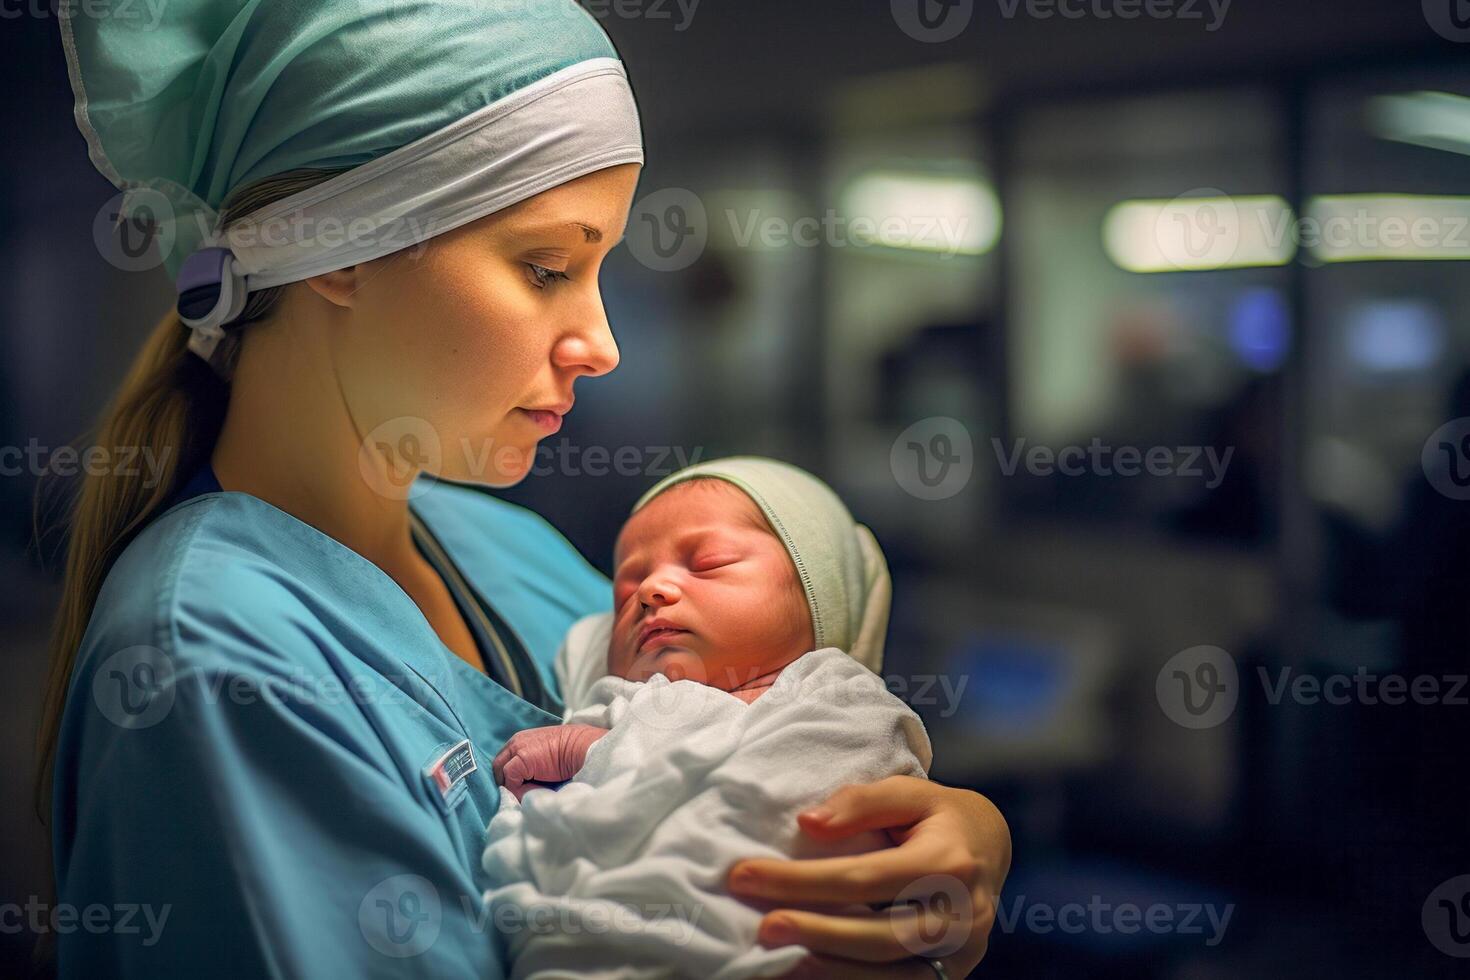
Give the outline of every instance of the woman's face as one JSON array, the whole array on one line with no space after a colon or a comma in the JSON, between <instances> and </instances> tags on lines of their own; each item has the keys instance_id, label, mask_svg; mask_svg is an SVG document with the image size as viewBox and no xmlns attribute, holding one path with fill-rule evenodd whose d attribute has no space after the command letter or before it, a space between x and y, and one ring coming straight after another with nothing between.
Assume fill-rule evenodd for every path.
<instances>
[{"instance_id":1,"label":"woman's face","mask_svg":"<svg viewBox=\"0 0 1470 980\"><path fill-rule=\"evenodd\" d=\"M603 259L622 238L640 167L629 163L585 175L413 247L353 268L349 319L332 339L332 357L344 398L363 442L389 455L389 466L424 470L446 478L498 486L514 485L530 471L538 441L554 433L572 403L576 378L610 372L620 360L599 293L598 276Z\"/></svg>"}]
</instances>

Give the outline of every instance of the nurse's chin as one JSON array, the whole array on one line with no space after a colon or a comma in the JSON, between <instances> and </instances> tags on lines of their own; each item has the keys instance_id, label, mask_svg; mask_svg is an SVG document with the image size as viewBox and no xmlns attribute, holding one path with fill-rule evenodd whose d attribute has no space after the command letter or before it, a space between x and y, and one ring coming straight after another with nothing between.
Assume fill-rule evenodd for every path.
<instances>
[{"instance_id":1,"label":"nurse's chin","mask_svg":"<svg viewBox=\"0 0 1470 980\"><path fill-rule=\"evenodd\" d=\"M525 446L502 444L476 452L466 451L463 459L451 459L447 453L441 474L444 478L458 482L477 484L495 488L506 488L518 484L530 474L536 462L537 443ZM493 445L487 439L487 447Z\"/></svg>"}]
</instances>

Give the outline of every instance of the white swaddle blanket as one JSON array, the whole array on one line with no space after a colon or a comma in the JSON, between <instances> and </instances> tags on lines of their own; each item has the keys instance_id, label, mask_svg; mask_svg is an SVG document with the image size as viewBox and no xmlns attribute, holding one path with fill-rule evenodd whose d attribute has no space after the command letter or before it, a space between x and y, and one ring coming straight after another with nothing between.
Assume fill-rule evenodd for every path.
<instances>
[{"instance_id":1,"label":"white swaddle blanket","mask_svg":"<svg viewBox=\"0 0 1470 980\"><path fill-rule=\"evenodd\" d=\"M762 912L724 893L728 867L741 858L826 856L872 850L889 842L874 832L833 844L816 844L799 831L795 816L847 783L869 783L897 773L926 777L932 750L920 718L884 687L883 679L834 647L809 652L785 668L771 688L750 705L727 693L689 680L671 682L660 674L641 684L605 674L606 627L611 616L589 617L574 626L557 661L569 721L608 727L611 731L592 746L578 775L558 790L533 790L519 803L502 788L500 808L490 824L483 864L493 883L484 897L513 979L560 977L633 978L698 977L704 980L780 975L807 954L802 946L763 949L755 940Z\"/></svg>"}]
</instances>

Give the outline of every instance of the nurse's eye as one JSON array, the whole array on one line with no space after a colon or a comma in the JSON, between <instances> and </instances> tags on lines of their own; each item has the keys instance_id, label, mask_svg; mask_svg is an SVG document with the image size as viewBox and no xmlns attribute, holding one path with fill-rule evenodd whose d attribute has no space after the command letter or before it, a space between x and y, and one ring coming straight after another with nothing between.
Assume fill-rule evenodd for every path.
<instances>
[{"instance_id":1,"label":"nurse's eye","mask_svg":"<svg viewBox=\"0 0 1470 980\"><path fill-rule=\"evenodd\" d=\"M527 261L526 265L537 288L543 288L552 282L558 280L568 280L569 276L564 272L547 268Z\"/></svg>"}]
</instances>

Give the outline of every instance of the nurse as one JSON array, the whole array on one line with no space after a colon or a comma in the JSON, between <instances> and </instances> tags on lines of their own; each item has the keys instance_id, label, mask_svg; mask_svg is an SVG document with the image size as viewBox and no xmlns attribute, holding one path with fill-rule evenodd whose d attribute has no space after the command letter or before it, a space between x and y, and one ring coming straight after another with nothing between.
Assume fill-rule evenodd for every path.
<instances>
[{"instance_id":1,"label":"nurse","mask_svg":"<svg viewBox=\"0 0 1470 980\"><path fill-rule=\"evenodd\" d=\"M617 53L594 19L572 0L406 3L401 0L171 0L156 21L62 3L60 20L79 124L96 167L126 193L121 214L154 227L179 299L148 340L98 426L99 445L135 447L166 463L161 482L149 471L89 476L74 507L43 739L58 902L139 909L139 932L76 929L58 936L59 973L68 976L501 976L495 931L529 926L484 919L479 854L498 796L487 763L514 731L555 723L561 706L550 665L561 635L575 619L610 606L609 583L539 516L482 491L518 483L572 404L576 380L612 371L619 357L598 295L598 269L622 235L644 157L637 108ZM1011 848L1001 815L979 795L902 777L845 789L801 820L804 831L827 838L886 828L897 847L834 861L741 861L729 873L731 891L767 908L762 941L810 946L812 976L964 976L982 957ZM834 904L884 904L917 901L862 916L829 914Z\"/></svg>"}]
</instances>

